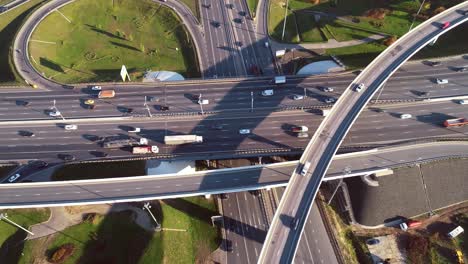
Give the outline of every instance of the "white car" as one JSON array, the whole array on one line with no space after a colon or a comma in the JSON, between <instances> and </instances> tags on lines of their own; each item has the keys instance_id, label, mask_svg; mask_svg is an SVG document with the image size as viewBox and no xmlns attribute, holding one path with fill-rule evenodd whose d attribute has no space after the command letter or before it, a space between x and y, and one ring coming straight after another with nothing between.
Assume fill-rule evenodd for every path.
<instances>
[{"instance_id":1,"label":"white car","mask_svg":"<svg viewBox=\"0 0 468 264\"><path fill-rule=\"evenodd\" d=\"M355 91L357 92L361 92L363 88L364 90L365 86L363 83L361 83L359 84L355 87Z\"/></svg>"},{"instance_id":2,"label":"white car","mask_svg":"<svg viewBox=\"0 0 468 264\"><path fill-rule=\"evenodd\" d=\"M8 179L8 182L12 183L13 182L17 180L21 175L20 174L16 174L12 176Z\"/></svg>"},{"instance_id":3,"label":"white car","mask_svg":"<svg viewBox=\"0 0 468 264\"><path fill-rule=\"evenodd\" d=\"M134 128L127 131L130 133L137 133L141 132L141 128L137 127Z\"/></svg>"},{"instance_id":4,"label":"white car","mask_svg":"<svg viewBox=\"0 0 468 264\"><path fill-rule=\"evenodd\" d=\"M412 115L410 114L401 114L400 117L400 119L408 119L412 118Z\"/></svg>"},{"instance_id":5,"label":"white car","mask_svg":"<svg viewBox=\"0 0 468 264\"><path fill-rule=\"evenodd\" d=\"M321 89L323 92L333 92L334 90L334 89L330 87L322 86Z\"/></svg>"},{"instance_id":6,"label":"white car","mask_svg":"<svg viewBox=\"0 0 468 264\"><path fill-rule=\"evenodd\" d=\"M198 104L203 105L208 105L209 104L209 100L207 99L201 99L203 100L198 100Z\"/></svg>"},{"instance_id":7,"label":"white car","mask_svg":"<svg viewBox=\"0 0 468 264\"><path fill-rule=\"evenodd\" d=\"M330 98L325 98L324 102L327 103L334 103L336 100L333 98L332 98L328 97Z\"/></svg>"},{"instance_id":8,"label":"white car","mask_svg":"<svg viewBox=\"0 0 468 264\"><path fill-rule=\"evenodd\" d=\"M273 90L269 89L271 90L266 90L262 91L262 96L272 96L274 94Z\"/></svg>"},{"instance_id":9,"label":"white car","mask_svg":"<svg viewBox=\"0 0 468 264\"><path fill-rule=\"evenodd\" d=\"M91 90L96 91L101 91L102 89L102 87L100 86L92 86Z\"/></svg>"},{"instance_id":10,"label":"white car","mask_svg":"<svg viewBox=\"0 0 468 264\"><path fill-rule=\"evenodd\" d=\"M61 116L61 113L58 111L51 111L50 113L49 111L49 116L56 117Z\"/></svg>"},{"instance_id":11,"label":"white car","mask_svg":"<svg viewBox=\"0 0 468 264\"><path fill-rule=\"evenodd\" d=\"M78 128L77 125L65 125L65 130L76 130Z\"/></svg>"},{"instance_id":12,"label":"white car","mask_svg":"<svg viewBox=\"0 0 468 264\"><path fill-rule=\"evenodd\" d=\"M240 128L239 133L244 135L245 134L250 134L250 129L241 129Z\"/></svg>"},{"instance_id":13,"label":"white car","mask_svg":"<svg viewBox=\"0 0 468 264\"><path fill-rule=\"evenodd\" d=\"M300 100L304 99L304 96L302 95L294 95L293 100Z\"/></svg>"},{"instance_id":14,"label":"white car","mask_svg":"<svg viewBox=\"0 0 468 264\"><path fill-rule=\"evenodd\" d=\"M437 78L436 81L437 84L447 84L448 83L448 79L441 79Z\"/></svg>"},{"instance_id":15,"label":"white car","mask_svg":"<svg viewBox=\"0 0 468 264\"><path fill-rule=\"evenodd\" d=\"M463 105L468 104L468 100L459 100L458 103L459 104Z\"/></svg>"}]
</instances>

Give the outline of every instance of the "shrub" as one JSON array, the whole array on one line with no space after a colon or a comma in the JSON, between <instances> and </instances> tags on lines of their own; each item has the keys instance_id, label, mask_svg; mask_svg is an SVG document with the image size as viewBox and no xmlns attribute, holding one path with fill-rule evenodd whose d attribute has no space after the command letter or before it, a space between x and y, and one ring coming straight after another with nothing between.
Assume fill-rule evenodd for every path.
<instances>
[{"instance_id":1,"label":"shrub","mask_svg":"<svg viewBox=\"0 0 468 264\"><path fill-rule=\"evenodd\" d=\"M429 247L429 242L427 238L417 235L412 235L408 237L407 252L407 256L410 263L426 263L426 256L428 256L429 252L428 253Z\"/></svg>"},{"instance_id":2,"label":"shrub","mask_svg":"<svg viewBox=\"0 0 468 264\"><path fill-rule=\"evenodd\" d=\"M68 243L66 244L65 244L56 249L52 254L49 259L49 262L54 263L61 263L63 262L69 257L73 254L75 248L74 244Z\"/></svg>"},{"instance_id":3,"label":"shrub","mask_svg":"<svg viewBox=\"0 0 468 264\"><path fill-rule=\"evenodd\" d=\"M438 6L440 7L435 8L433 12L433 16L434 16L444 11L445 11L446 8L442 6Z\"/></svg>"},{"instance_id":4,"label":"shrub","mask_svg":"<svg viewBox=\"0 0 468 264\"><path fill-rule=\"evenodd\" d=\"M397 37L395 36L391 36L387 38L386 38L383 43L384 45L389 46L394 43L397 39Z\"/></svg>"},{"instance_id":5,"label":"shrub","mask_svg":"<svg viewBox=\"0 0 468 264\"><path fill-rule=\"evenodd\" d=\"M390 13L390 10L382 8L378 8L374 9L371 9L365 12L364 15L365 16L367 17L381 20L385 18L386 14Z\"/></svg>"}]
</instances>

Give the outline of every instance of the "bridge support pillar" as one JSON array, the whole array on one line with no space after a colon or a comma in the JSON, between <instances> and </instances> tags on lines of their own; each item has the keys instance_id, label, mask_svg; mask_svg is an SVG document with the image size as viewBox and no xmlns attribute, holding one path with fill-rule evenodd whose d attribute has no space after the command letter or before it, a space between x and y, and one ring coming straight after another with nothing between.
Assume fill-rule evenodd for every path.
<instances>
[{"instance_id":1,"label":"bridge support pillar","mask_svg":"<svg viewBox=\"0 0 468 264\"><path fill-rule=\"evenodd\" d=\"M205 198L208 199L212 198L211 197L211 194L205 194Z\"/></svg>"}]
</instances>

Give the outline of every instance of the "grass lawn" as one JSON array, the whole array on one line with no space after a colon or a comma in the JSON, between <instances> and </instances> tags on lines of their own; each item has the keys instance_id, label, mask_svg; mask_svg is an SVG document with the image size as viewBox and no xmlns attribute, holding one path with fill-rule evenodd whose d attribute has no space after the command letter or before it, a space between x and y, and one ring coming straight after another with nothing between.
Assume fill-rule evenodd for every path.
<instances>
[{"instance_id":1,"label":"grass lawn","mask_svg":"<svg viewBox=\"0 0 468 264\"><path fill-rule=\"evenodd\" d=\"M159 207L153 203L153 211L161 222L163 228L184 229L188 231L176 231L164 230L160 232L149 232L133 223L131 215L128 211L101 216L94 223L86 222L70 227L47 240L41 239L26 242L25 248L30 252L35 252L42 257L45 252L40 252L38 248L45 245L49 251L66 243L73 243L76 248L75 253L63 264L82 263L126 263L131 264L138 263L143 264L166 263L193 263L204 255L208 254L217 248L219 241L217 229L212 227L210 217L217 214L213 200L200 197L177 199L161 202L161 209L154 209ZM33 259L38 257L28 253L20 259L19 263L32 263Z\"/></svg>"},{"instance_id":2,"label":"grass lawn","mask_svg":"<svg viewBox=\"0 0 468 264\"><path fill-rule=\"evenodd\" d=\"M198 19L200 22L201 17L200 15L199 4L198 0L181 0L181 2L182 2L189 7L192 12Z\"/></svg>"},{"instance_id":3,"label":"grass lawn","mask_svg":"<svg viewBox=\"0 0 468 264\"><path fill-rule=\"evenodd\" d=\"M468 214L466 213L461 215L457 216L456 220L456 224L460 225L465 231L461 234L455 239L455 242L457 246L463 253L465 257L468 256L468 231L467 233L468 227Z\"/></svg>"},{"instance_id":4,"label":"grass lawn","mask_svg":"<svg viewBox=\"0 0 468 264\"><path fill-rule=\"evenodd\" d=\"M247 0L247 4L249 8L250 12L253 18L254 17L256 16L256 11L258 4L259 0Z\"/></svg>"},{"instance_id":5,"label":"grass lawn","mask_svg":"<svg viewBox=\"0 0 468 264\"><path fill-rule=\"evenodd\" d=\"M308 13L300 12L296 12L295 14L297 21L300 36L302 41L305 42L326 42L327 38L322 33L319 28L315 21L314 16Z\"/></svg>"},{"instance_id":6,"label":"grass lawn","mask_svg":"<svg viewBox=\"0 0 468 264\"><path fill-rule=\"evenodd\" d=\"M2 6L9 3L13 1L14 0L0 0L0 6Z\"/></svg>"},{"instance_id":7,"label":"grass lawn","mask_svg":"<svg viewBox=\"0 0 468 264\"><path fill-rule=\"evenodd\" d=\"M285 9L283 6L284 2L280 0L271 0L269 8L268 25L268 30L271 37L279 41L282 39L282 34ZM290 11L288 11L285 34L283 42L293 43L297 43L300 41L295 22L294 14Z\"/></svg>"},{"instance_id":8,"label":"grass lawn","mask_svg":"<svg viewBox=\"0 0 468 264\"><path fill-rule=\"evenodd\" d=\"M133 80L140 80L143 74L147 69L176 71L186 77L195 77L199 76L194 48L192 42L180 21L173 11L149 0L136 1L126 0L102 1L82 0L67 5L59 10L72 22L70 24L59 12L54 12L41 22L32 35L29 45L30 53L33 58L33 65L48 77L61 82L68 83L102 81L116 81L120 79L119 73L122 64L126 65Z\"/></svg>"},{"instance_id":9,"label":"grass lawn","mask_svg":"<svg viewBox=\"0 0 468 264\"><path fill-rule=\"evenodd\" d=\"M0 223L0 258L2 263L16 263L17 257L23 249L23 243L20 242L26 237L26 233L13 225L3 220ZM0 213L7 213L9 219L26 228L28 228L32 225L46 221L50 215L49 209L45 208L43 209L27 209L5 210L1 210Z\"/></svg>"},{"instance_id":10,"label":"grass lawn","mask_svg":"<svg viewBox=\"0 0 468 264\"><path fill-rule=\"evenodd\" d=\"M45 0L31 0L12 10L2 14L0 14L0 71L0 84L14 84L18 82L23 82L17 78L13 71L11 63L9 61L9 57L10 47L14 39L16 33L19 28L28 14L30 13L37 7Z\"/></svg>"},{"instance_id":11,"label":"grass lawn","mask_svg":"<svg viewBox=\"0 0 468 264\"><path fill-rule=\"evenodd\" d=\"M127 161L105 162L92 163L74 164L66 165L58 170L53 174L52 179L57 181L64 180L81 180L85 179L108 178L121 177L134 176L138 176L145 175L145 161L138 160L136 161Z\"/></svg>"},{"instance_id":12,"label":"grass lawn","mask_svg":"<svg viewBox=\"0 0 468 264\"><path fill-rule=\"evenodd\" d=\"M341 59L346 66L350 69L361 68L366 66L382 51L386 48L386 46L377 42L368 43L354 46L333 49L329 49L325 52L330 55L335 55Z\"/></svg>"}]
</instances>

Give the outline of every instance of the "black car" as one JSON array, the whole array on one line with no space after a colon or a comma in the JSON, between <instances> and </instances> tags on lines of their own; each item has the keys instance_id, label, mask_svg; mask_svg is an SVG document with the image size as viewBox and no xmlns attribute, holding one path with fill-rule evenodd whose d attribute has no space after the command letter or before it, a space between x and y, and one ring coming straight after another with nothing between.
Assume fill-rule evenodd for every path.
<instances>
[{"instance_id":1,"label":"black car","mask_svg":"<svg viewBox=\"0 0 468 264\"><path fill-rule=\"evenodd\" d=\"M223 194L220 194L220 198L223 199L227 199L228 197L229 196L225 193L221 193Z\"/></svg>"},{"instance_id":2,"label":"black car","mask_svg":"<svg viewBox=\"0 0 468 264\"><path fill-rule=\"evenodd\" d=\"M244 11L239 11L238 15L239 14L241 16L246 16L246 12Z\"/></svg>"},{"instance_id":3,"label":"black car","mask_svg":"<svg viewBox=\"0 0 468 264\"><path fill-rule=\"evenodd\" d=\"M453 71L460 72L464 72L468 69L465 67L457 67L453 69L455 70Z\"/></svg>"},{"instance_id":4,"label":"black car","mask_svg":"<svg viewBox=\"0 0 468 264\"><path fill-rule=\"evenodd\" d=\"M427 92L422 91L418 92L418 96L426 96L430 93Z\"/></svg>"},{"instance_id":5,"label":"black car","mask_svg":"<svg viewBox=\"0 0 468 264\"><path fill-rule=\"evenodd\" d=\"M126 108L126 113L133 113L134 111L134 109L132 108Z\"/></svg>"},{"instance_id":6,"label":"black car","mask_svg":"<svg viewBox=\"0 0 468 264\"><path fill-rule=\"evenodd\" d=\"M260 191L258 190L251 190L253 191L248 191L254 196L258 196L256 197L260 196Z\"/></svg>"},{"instance_id":7,"label":"black car","mask_svg":"<svg viewBox=\"0 0 468 264\"><path fill-rule=\"evenodd\" d=\"M441 62L437 61L432 61L428 63L430 64L429 65L433 67L441 65Z\"/></svg>"},{"instance_id":8,"label":"black car","mask_svg":"<svg viewBox=\"0 0 468 264\"><path fill-rule=\"evenodd\" d=\"M219 28L220 26L220 22L215 21L213 23L212 21L212 25L216 28Z\"/></svg>"},{"instance_id":9,"label":"black car","mask_svg":"<svg viewBox=\"0 0 468 264\"><path fill-rule=\"evenodd\" d=\"M237 46L242 47L243 46L243 42L241 41L237 41L236 44Z\"/></svg>"},{"instance_id":10,"label":"black car","mask_svg":"<svg viewBox=\"0 0 468 264\"><path fill-rule=\"evenodd\" d=\"M240 18L237 18L233 19L234 22L240 24L244 23L242 22L244 21Z\"/></svg>"},{"instance_id":11,"label":"black car","mask_svg":"<svg viewBox=\"0 0 468 264\"><path fill-rule=\"evenodd\" d=\"M22 130L24 131L19 131L19 135L23 136L24 137L35 137L35 134L33 132L29 131L26 131Z\"/></svg>"},{"instance_id":12,"label":"black car","mask_svg":"<svg viewBox=\"0 0 468 264\"><path fill-rule=\"evenodd\" d=\"M230 9L234 9L234 5L232 4L226 4L226 7Z\"/></svg>"},{"instance_id":13,"label":"black car","mask_svg":"<svg viewBox=\"0 0 468 264\"><path fill-rule=\"evenodd\" d=\"M68 162L71 161L75 160L76 158L76 157L70 154L58 154L58 157L63 160Z\"/></svg>"},{"instance_id":14,"label":"black car","mask_svg":"<svg viewBox=\"0 0 468 264\"><path fill-rule=\"evenodd\" d=\"M224 241L226 242L226 251L228 252L232 252L233 250L232 241L228 240Z\"/></svg>"},{"instance_id":15,"label":"black car","mask_svg":"<svg viewBox=\"0 0 468 264\"><path fill-rule=\"evenodd\" d=\"M212 129L218 130L222 130L223 129L223 125L221 124L215 123L217 124L213 124L212 127Z\"/></svg>"},{"instance_id":16,"label":"black car","mask_svg":"<svg viewBox=\"0 0 468 264\"><path fill-rule=\"evenodd\" d=\"M30 105L30 102L28 101L24 101L23 100L22 105L26 107Z\"/></svg>"}]
</instances>

